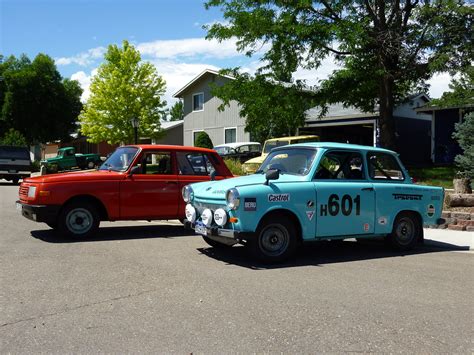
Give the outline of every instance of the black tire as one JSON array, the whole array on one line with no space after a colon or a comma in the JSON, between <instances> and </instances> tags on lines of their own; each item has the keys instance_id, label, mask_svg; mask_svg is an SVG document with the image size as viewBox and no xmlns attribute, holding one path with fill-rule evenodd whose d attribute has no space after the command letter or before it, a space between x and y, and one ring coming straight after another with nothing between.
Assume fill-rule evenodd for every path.
<instances>
[{"instance_id":1,"label":"black tire","mask_svg":"<svg viewBox=\"0 0 474 355\"><path fill-rule=\"evenodd\" d=\"M80 238L86 238L94 234L98 229L100 222L100 218L97 209L93 204L85 202L76 202L65 206L61 212L59 217L57 229L60 234L67 237Z\"/></svg>"},{"instance_id":2,"label":"black tire","mask_svg":"<svg viewBox=\"0 0 474 355\"><path fill-rule=\"evenodd\" d=\"M15 186L16 185L19 183L19 178L15 177L16 178L12 178L12 182Z\"/></svg>"},{"instance_id":3,"label":"black tire","mask_svg":"<svg viewBox=\"0 0 474 355\"><path fill-rule=\"evenodd\" d=\"M413 249L422 237L422 228L419 220L415 214L411 213L400 213L396 218L393 225L392 233L387 236L387 240L392 248L398 251L405 251Z\"/></svg>"},{"instance_id":4,"label":"black tire","mask_svg":"<svg viewBox=\"0 0 474 355\"><path fill-rule=\"evenodd\" d=\"M253 239L248 240L249 247L252 253L255 257L262 261L270 263L277 263L285 261L295 253L297 246L297 234L295 225L286 215L278 215L271 218L266 218L261 222Z\"/></svg>"},{"instance_id":5,"label":"black tire","mask_svg":"<svg viewBox=\"0 0 474 355\"><path fill-rule=\"evenodd\" d=\"M209 238L205 236L202 236L203 239L206 243L214 248L219 249L227 249L232 247L231 245L227 245L214 240Z\"/></svg>"},{"instance_id":6,"label":"black tire","mask_svg":"<svg viewBox=\"0 0 474 355\"><path fill-rule=\"evenodd\" d=\"M87 161L87 169L91 169L95 168L95 163L93 161L89 161L88 163Z\"/></svg>"}]
</instances>

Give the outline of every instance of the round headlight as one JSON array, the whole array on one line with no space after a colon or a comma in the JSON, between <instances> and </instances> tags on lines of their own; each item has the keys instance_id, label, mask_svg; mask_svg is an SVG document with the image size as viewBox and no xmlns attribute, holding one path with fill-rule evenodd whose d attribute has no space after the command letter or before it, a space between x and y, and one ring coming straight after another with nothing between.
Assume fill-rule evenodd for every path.
<instances>
[{"instance_id":1,"label":"round headlight","mask_svg":"<svg viewBox=\"0 0 474 355\"><path fill-rule=\"evenodd\" d=\"M196 220L196 211L194 207L190 204L187 204L185 208L185 212L186 218L189 222L194 223Z\"/></svg>"},{"instance_id":2,"label":"round headlight","mask_svg":"<svg viewBox=\"0 0 474 355\"><path fill-rule=\"evenodd\" d=\"M232 188L228 190L226 194L226 199L228 208L231 209L235 210L239 207L240 203L240 196L236 188Z\"/></svg>"},{"instance_id":3,"label":"round headlight","mask_svg":"<svg viewBox=\"0 0 474 355\"><path fill-rule=\"evenodd\" d=\"M227 214L225 210L221 208L218 208L214 213L214 219L217 225L218 225L222 227L227 223Z\"/></svg>"},{"instance_id":4,"label":"round headlight","mask_svg":"<svg viewBox=\"0 0 474 355\"><path fill-rule=\"evenodd\" d=\"M202 221L206 227L210 227L212 224L213 218L213 214L211 210L210 209L206 209L202 212L201 219Z\"/></svg>"},{"instance_id":5,"label":"round headlight","mask_svg":"<svg viewBox=\"0 0 474 355\"><path fill-rule=\"evenodd\" d=\"M187 185L182 188L182 194L183 200L187 203L192 201L194 196L193 190L191 186L189 185Z\"/></svg>"}]
</instances>

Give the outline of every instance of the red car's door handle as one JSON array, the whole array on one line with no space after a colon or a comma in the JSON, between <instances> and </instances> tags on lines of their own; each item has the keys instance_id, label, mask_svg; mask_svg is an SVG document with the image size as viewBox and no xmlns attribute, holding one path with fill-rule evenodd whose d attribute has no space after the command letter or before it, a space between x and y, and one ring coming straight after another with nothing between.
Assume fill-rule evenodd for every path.
<instances>
[{"instance_id":1,"label":"red car's door handle","mask_svg":"<svg viewBox=\"0 0 474 355\"><path fill-rule=\"evenodd\" d=\"M170 184L178 184L178 182L174 181L168 181L165 183Z\"/></svg>"}]
</instances>

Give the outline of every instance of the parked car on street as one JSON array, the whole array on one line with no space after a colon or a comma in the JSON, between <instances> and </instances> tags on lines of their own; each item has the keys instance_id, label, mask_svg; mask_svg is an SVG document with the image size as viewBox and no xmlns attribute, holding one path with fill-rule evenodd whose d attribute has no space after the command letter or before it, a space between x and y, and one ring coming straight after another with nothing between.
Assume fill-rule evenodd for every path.
<instances>
[{"instance_id":1,"label":"parked car on street","mask_svg":"<svg viewBox=\"0 0 474 355\"><path fill-rule=\"evenodd\" d=\"M285 260L292 255L301 242L333 239L385 237L397 250L409 250L423 239L423 224L433 225L442 223L441 214L444 197L444 188L415 185L395 152L381 148L335 143L306 143L276 148L271 151L256 174L226 180L193 184L183 187L183 198L186 202L187 227L192 228L211 245L216 247L231 246L238 243L247 244L256 256L262 260L272 262Z\"/></svg>"},{"instance_id":2,"label":"parked car on street","mask_svg":"<svg viewBox=\"0 0 474 355\"><path fill-rule=\"evenodd\" d=\"M102 162L98 154L76 154L74 147L66 147L58 149L57 156L52 158L47 159L41 162L42 165L45 165L48 171L56 172L58 171L69 170L73 168L86 169L92 169L99 166Z\"/></svg>"},{"instance_id":3,"label":"parked car on street","mask_svg":"<svg viewBox=\"0 0 474 355\"><path fill-rule=\"evenodd\" d=\"M240 142L238 143L228 143L216 146L213 149L217 151L220 156L225 159L234 159L244 162L250 159L261 155L261 144L257 142Z\"/></svg>"},{"instance_id":4,"label":"parked car on street","mask_svg":"<svg viewBox=\"0 0 474 355\"><path fill-rule=\"evenodd\" d=\"M319 136L313 135L307 135L305 136L298 136L284 137L269 139L265 141L263 149L261 155L246 161L244 163L242 166L243 169L246 174L251 174L255 173L271 150L274 148L286 145L302 143L307 142L316 142L320 140Z\"/></svg>"},{"instance_id":5,"label":"parked car on street","mask_svg":"<svg viewBox=\"0 0 474 355\"><path fill-rule=\"evenodd\" d=\"M4 179L13 182L13 184L17 184L19 180L31 176L32 167L29 150L25 147L9 146L0 146L0 179Z\"/></svg>"},{"instance_id":6,"label":"parked car on street","mask_svg":"<svg viewBox=\"0 0 474 355\"><path fill-rule=\"evenodd\" d=\"M185 185L195 182L207 181L214 177L216 180L233 177L221 158L214 150L192 147L157 145L132 145L118 148L96 171L59 173L25 179L20 186L17 207L24 217L39 222L44 222L64 236L86 237L95 232L101 221L185 219L184 203L181 197L181 188Z\"/></svg>"}]
</instances>

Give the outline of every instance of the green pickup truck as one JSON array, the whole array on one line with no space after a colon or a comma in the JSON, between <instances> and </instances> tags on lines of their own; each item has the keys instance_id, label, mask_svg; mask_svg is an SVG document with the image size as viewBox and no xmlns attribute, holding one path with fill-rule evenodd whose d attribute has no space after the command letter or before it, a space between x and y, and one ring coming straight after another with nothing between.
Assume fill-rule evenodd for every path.
<instances>
[{"instance_id":1,"label":"green pickup truck","mask_svg":"<svg viewBox=\"0 0 474 355\"><path fill-rule=\"evenodd\" d=\"M74 147L65 147L59 149L56 157L50 158L45 160L40 163L43 165L45 165L48 171L53 172L65 170L69 170L73 168L86 169L92 169L100 165L102 162L98 154L76 154Z\"/></svg>"}]
</instances>

